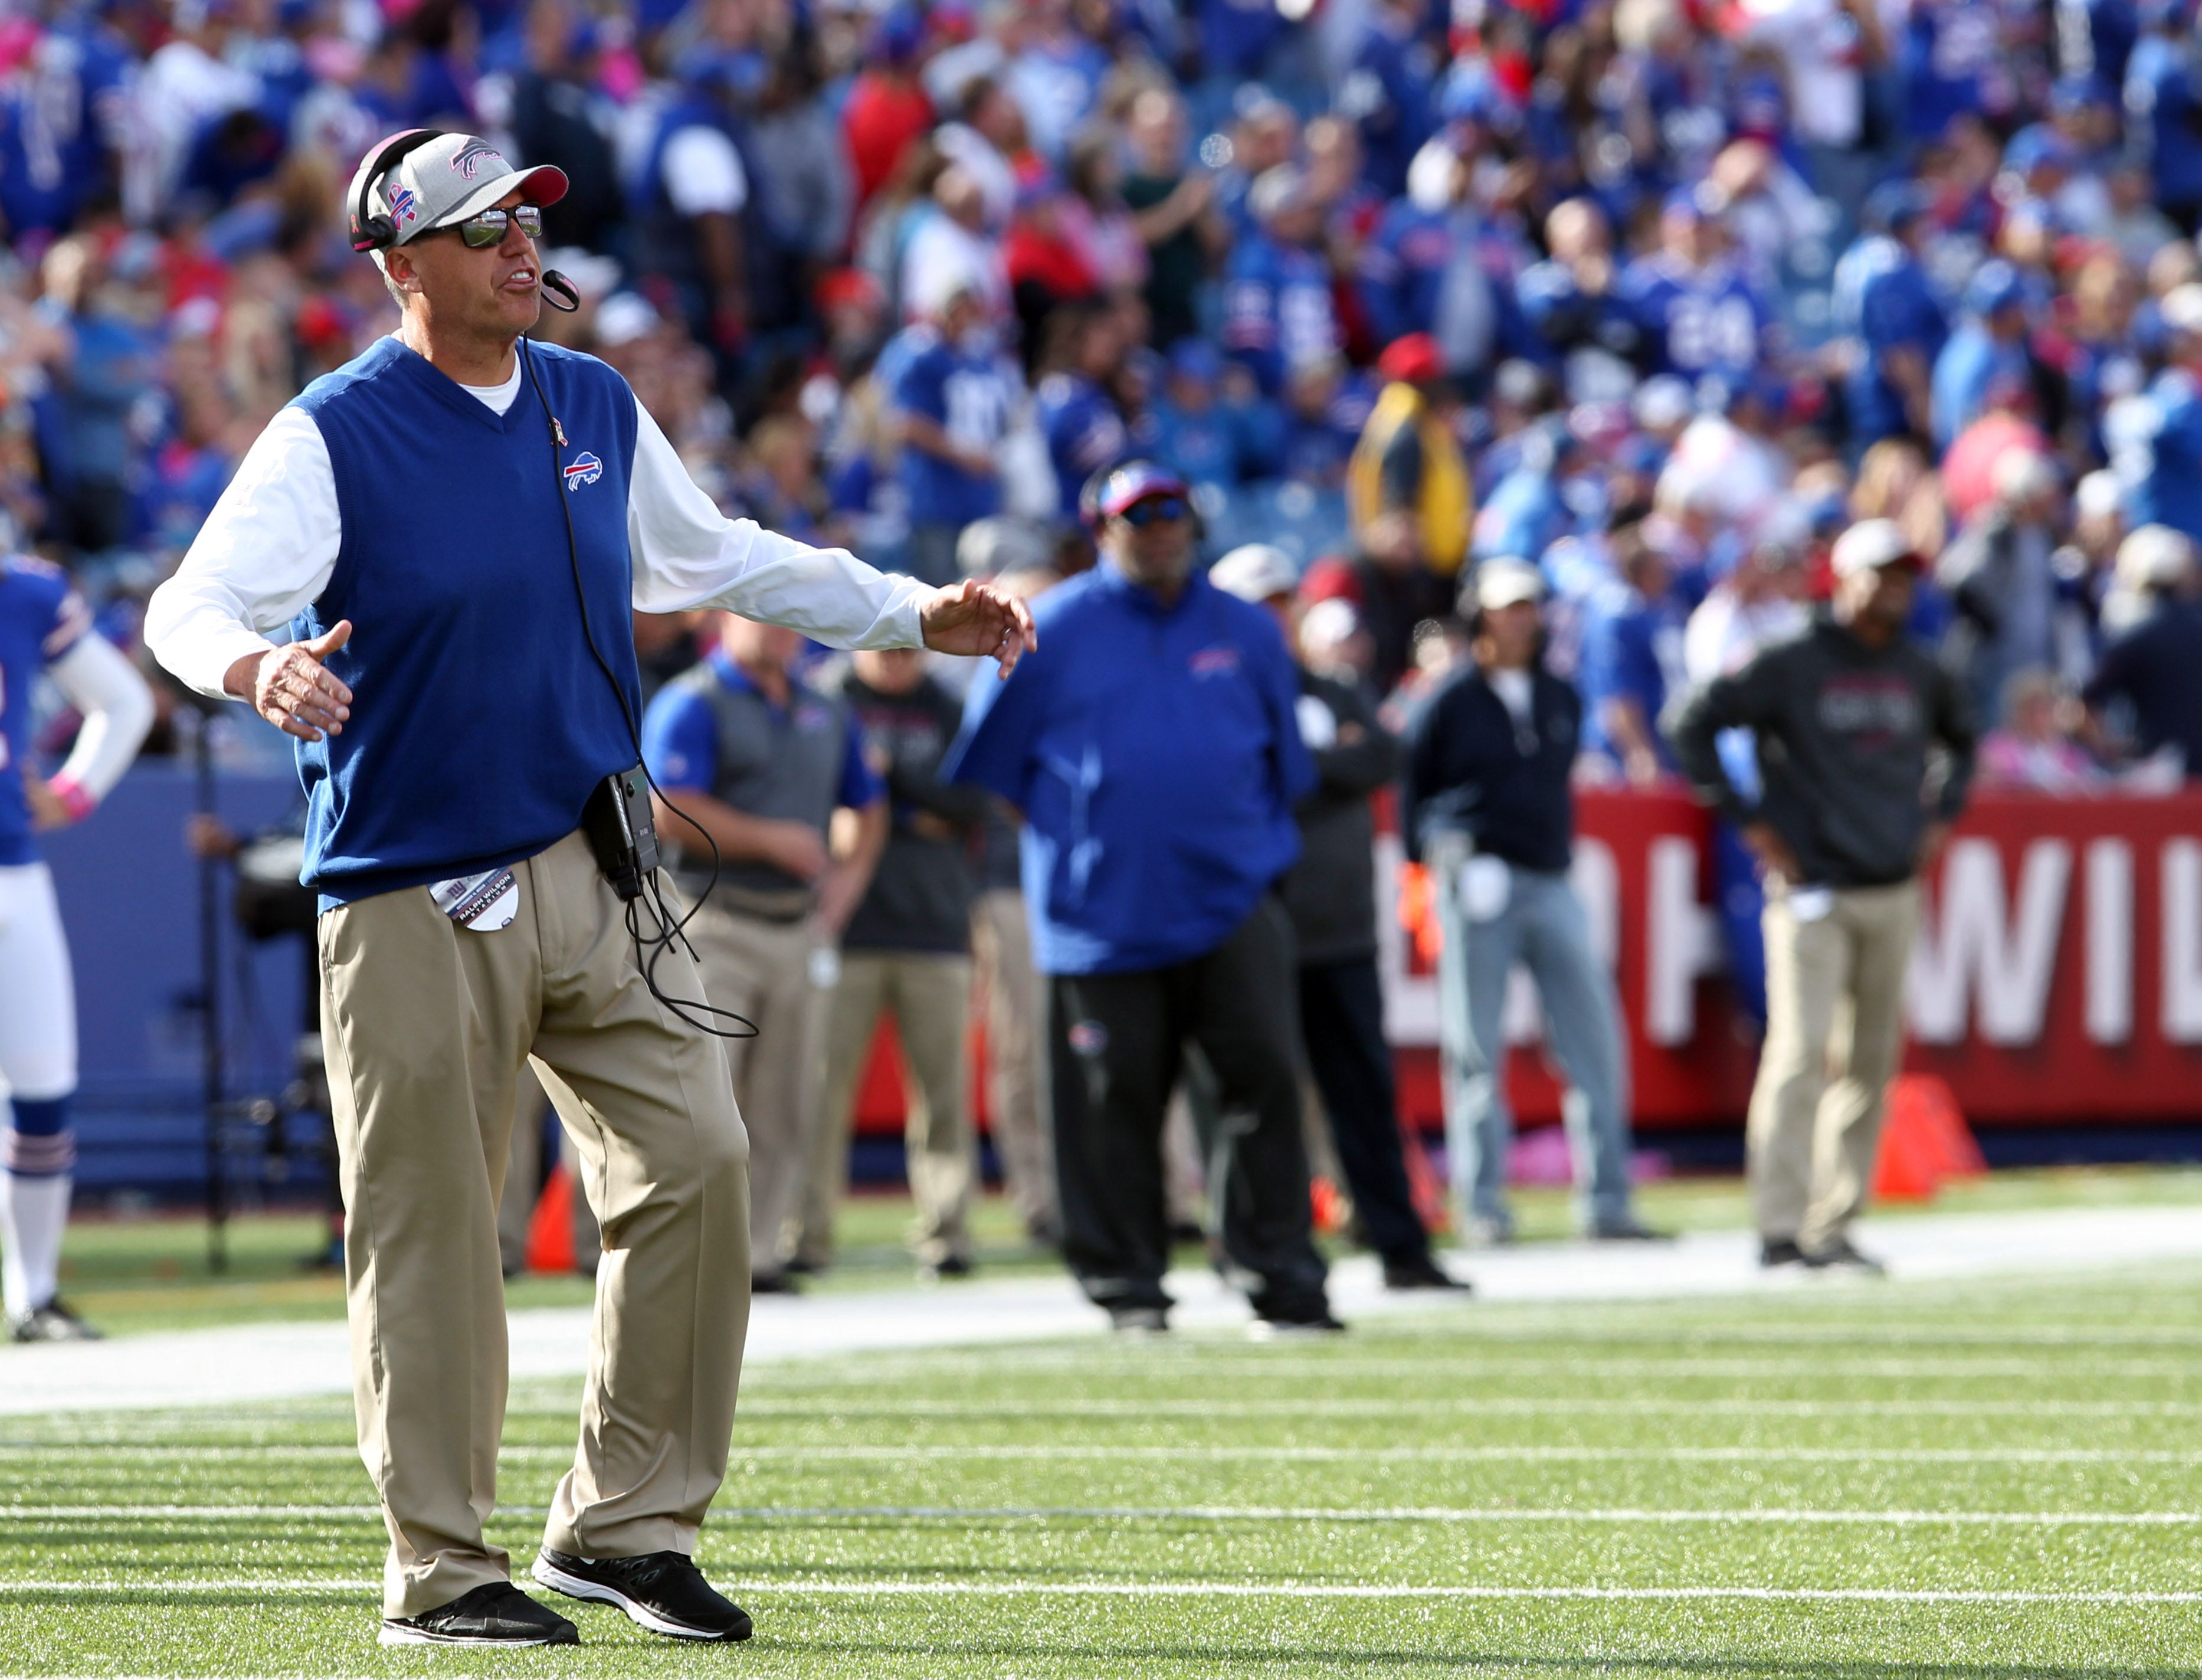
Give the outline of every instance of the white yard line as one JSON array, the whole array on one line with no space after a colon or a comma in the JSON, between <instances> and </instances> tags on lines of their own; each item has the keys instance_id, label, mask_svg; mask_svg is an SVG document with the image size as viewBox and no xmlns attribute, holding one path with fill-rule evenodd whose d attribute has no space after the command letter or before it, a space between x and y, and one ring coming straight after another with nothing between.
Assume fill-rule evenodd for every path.
<instances>
[{"instance_id":1,"label":"white yard line","mask_svg":"<svg viewBox=\"0 0 2202 1680\"><path fill-rule=\"evenodd\" d=\"M348 1335L340 1323L261 1323L77 1344L0 1347L0 1415L214 1405L344 1394L351 1386ZM1819 1300L1862 1298L1872 1286L1757 1268L1754 1240L1734 1232L1657 1246L1535 1245L1457 1258L1455 1264L1477 1283L1475 1300L1451 1304L1385 1293L1375 1260L1356 1256L1333 1269L1333 1301L1346 1320L1475 1314L1480 1304L1622 1301L1805 1293ZM751 1366L821 1355L1100 1337L1105 1322L1064 1277L981 1278L933 1289L761 1299L754 1305L747 1357ZM2147 1207L1913 1217L1887 1221L1865 1235L1900 1280L1950 1280L2202 1259L2202 1208ZM586 1367L591 1308L518 1311L510 1316L513 1377L571 1376ZM1180 1329L1216 1332L1246 1324L1246 1304L1210 1272L1173 1274ZM1494 1400L1467 1409L1504 1409Z\"/></svg>"},{"instance_id":2,"label":"white yard line","mask_svg":"<svg viewBox=\"0 0 2202 1680\"><path fill-rule=\"evenodd\" d=\"M1281 1600L1442 1600L1510 1601L1716 1601L1978 1606L2085 1605L2108 1606L2190 1606L2202 1603L2202 1591L1831 1589L1724 1586L1651 1587L1210 1582L884 1580L777 1581L741 1589L742 1595L946 1598L1069 1597ZM237 1577L186 1580L49 1579L0 1581L0 1595L108 1594L157 1596L179 1593L327 1594L380 1593L380 1579Z\"/></svg>"},{"instance_id":3,"label":"white yard line","mask_svg":"<svg viewBox=\"0 0 2202 1680\"><path fill-rule=\"evenodd\" d=\"M1787 1447L1775 1445L1726 1446L1593 1447L1557 1445L1433 1446L1269 1446L1222 1444L817 1444L736 1447L733 1458L764 1463L1019 1461L1071 1459L1100 1461L1261 1461L1344 1463L1627 1462L2029 1465L2149 1464L2202 1468L2202 1451L2139 1448ZM346 1444L297 1444L264 1447L73 1443L17 1441L0 1443L0 1451L33 1451L47 1460L121 1456L169 1461L357 1460L356 1448ZM507 1443L499 1451L503 1460L563 1463L574 1457L571 1447Z\"/></svg>"},{"instance_id":4,"label":"white yard line","mask_svg":"<svg viewBox=\"0 0 2202 1680\"><path fill-rule=\"evenodd\" d=\"M1082 1523L1341 1523L1358 1524L1672 1526L1801 1526L2058 1528L2190 1528L2202 1525L2202 1512L2020 1512L1759 1508L1678 1510L1641 1508L1229 1506L868 1506L716 1507L712 1514L721 1522L810 1522L858 1520L926 1522L1076 1521ZM0 1506L0 1522L309 1520L380 1524L380 1508L370 1506L150 1504ZM544 1515L547 1507L500 1506L500 1515L515 1518Z\"/></svg>"}]
</instances>

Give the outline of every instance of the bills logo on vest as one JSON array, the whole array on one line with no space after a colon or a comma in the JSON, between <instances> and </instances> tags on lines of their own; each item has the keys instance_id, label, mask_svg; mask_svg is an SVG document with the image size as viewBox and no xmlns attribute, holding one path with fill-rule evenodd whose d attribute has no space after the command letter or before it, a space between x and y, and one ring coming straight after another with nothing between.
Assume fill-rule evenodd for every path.
<instances>
[{"instance_id":1,"label":"bills logo on vest","mask_svg":"<svg viewBox=\"0 0 2202 1680\"><path fill-rule=\"evenodd\" d=\"M562 469L568 490L571 492L584 485L593 484L602 478L603 469L600 459L592 452L583 451Z\"/></svg>"}]
</instances>

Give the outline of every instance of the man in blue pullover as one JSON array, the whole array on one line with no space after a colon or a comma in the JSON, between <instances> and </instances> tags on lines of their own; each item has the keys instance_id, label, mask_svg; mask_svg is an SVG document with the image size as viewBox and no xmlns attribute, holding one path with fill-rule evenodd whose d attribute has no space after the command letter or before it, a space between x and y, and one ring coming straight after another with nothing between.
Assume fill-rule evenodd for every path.
<instances>
[{"instance_id":1,"label":"man in blue pullover","mask_svg":"<svg viewBox=\"0 0 2202 1680\"><path fill-rule=\"evenodd\" d=\"M637 763L640 693L629 613L718 606L846 646L924 645L1016 663L1033 634L1023 606L974 583L935 591L718 514L620 375L596 359L525 339L540 313L539 209L566 190L558 169L519 170L474 136L416 133L374 149L349 189L356 247L374 255L403 313L399 330L300 395L265 430L147 617L146 640L166 666L201 693L243 699L293 737L309 810L303 881L319 892L322 1000L342 1187L359 1441L391 1534L380 1637L386 1644L529 1645L573 1642L574 1625L512 1587L507 1554L485 1539L506 1393L507 1345L496 1217L520 1065L530 1059L576 1142L604 1242L580 1447L554 1498L535 1578L572 1597L614 1604L650 1630L696 1641L747 1638L751 1618L712 1589L691 1561L701 1520L724 1474L749 1300L747 1141L692 958L673 940L645 957L621 902L580 826L605 780Z\"/></svg>"},{"instance_id":2,"label":"man in blue pullover","mask_svg":"<svg viewBox=\"0 0 2202 1680\"><path fill-rule=\"evenodd\" d=\"M1215 587L1193 566L1192 513L1184 482L1145 461L1110 471L1098 492L1099 566L1046 592L1038 610L1051 651L1003 684L976 687L945 774L993 790L1022 815L1022 864L1037 967L1047 976L1054 1141L1069 1264L1086 1292L1121 1330L1147 1334L1167 1329L1169 1246L1162 1157L1163 1112L1195 1046L1216 1076L1228 1125L1213 1164L1225 1253L1264 1330L1332 1330L1322 1259L1311 1241L1308 1170L1301 1134L1294 936L1275 887L1300 854L1294 806L1316 782L1297 720L1298 675L1270 615Z\"/></svg>"}]
</instances>

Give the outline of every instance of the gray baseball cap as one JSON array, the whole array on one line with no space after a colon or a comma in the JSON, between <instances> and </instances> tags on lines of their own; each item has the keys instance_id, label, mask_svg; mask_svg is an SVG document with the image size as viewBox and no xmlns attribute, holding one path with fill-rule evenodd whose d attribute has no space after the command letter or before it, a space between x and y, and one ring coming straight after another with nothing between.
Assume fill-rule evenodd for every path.
<instances>
[{"instance_id":1,"label":"gray baseball cap","mask_svg":"<svg viewBox=\"0 0 2202 1680\"><path fill-rule=\"evenodd\" d=\"M397 230L395 245L403 245L424 233L463 221L518 190L527 203L545 206L556 203L568 191L568 176L556 166L517 168L481 137L456 133L441 135L404 155L368 192L368 213L387 216ZM369 151L351 180L346 200L348 211L358 204L369 165L384 147L380 144Z\"/></svg>"}]
</instances>

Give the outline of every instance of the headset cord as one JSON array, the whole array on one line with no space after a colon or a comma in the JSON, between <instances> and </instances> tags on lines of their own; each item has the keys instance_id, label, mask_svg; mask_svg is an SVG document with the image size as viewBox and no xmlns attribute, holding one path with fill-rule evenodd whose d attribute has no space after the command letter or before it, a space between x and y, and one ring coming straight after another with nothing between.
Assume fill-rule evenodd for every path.
<instances>
[{"instance_id":1,"label":"headset cord","mask_svg":"<svg viewBox=\"0 0 2202 1680\"><path fill-rule=\"evenodd\" d=\"M643 876L641 894L624 904L624 920L635 949L638 965L651 996L686 1023L712 1035L739 1040L760 1035L757 1024L738 1013L703 1000L669 996L656 981L656 965L668 949L684 946L700 968L700 959L685 930L717 885L723 861L715 837L698 821L680 808L656 781L644 756L637 720L619 679L595 641L564 476L562 427L551 410L533 365L527 336L518 340L522 364L546 418L572 574L585 640L594 660L611 687L646 781L654 797L704 839L711 853L711 869L704 888L685 914L676 916L667 902L656 869ZM656 924L655 932L645 933L640 924L639 907L646 899ZM689 1012L692 1010L738 1024L739 1030L727 1029Z\"/></svg>"}]
</instances>

